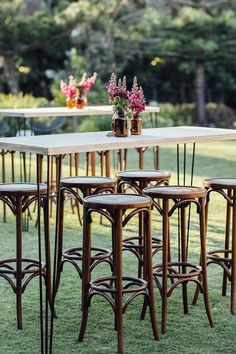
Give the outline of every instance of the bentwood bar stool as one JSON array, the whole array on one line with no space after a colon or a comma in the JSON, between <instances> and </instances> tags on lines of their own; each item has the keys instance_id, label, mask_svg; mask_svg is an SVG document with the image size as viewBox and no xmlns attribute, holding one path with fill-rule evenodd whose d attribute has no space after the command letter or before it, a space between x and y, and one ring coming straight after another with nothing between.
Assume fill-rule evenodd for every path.
<instances>
[{"instance_id":1,"label":"bentwood bar stool","mask_svg":"<svg viewBox=\"0 0 236 354\"><path fill-rule=\"evenodd\" d=\"M38 188L37 184L29 183L8 183L4 184L0 184L0 200L8 206L15 216L16 222L16 258L8 258L0 261L0 276L7 280L16 295L17 328L22 330L22 295L30 281L35 277L40 275L40 269L45 277L45 265L42 261L40 265L39 260L28 258L23 258L22 253L22 215L33 202L38 199L37 192ZM42 200L42 205L44 208L44 213L46 213L46 207L47 203L44 203L47 197L47 185L40 183L39 188L40 197ZM50 252L49 237L45 235L46 264L50 269ZM46 220L46 214L44 214L44 222L45 230L48 226ZM50 275L49 280L50 282Z\"/></svg>"},{"instance_id":2,"label":"bentwood bar stool","mask_svg":"<svg viewBox=\"0 0 236 354\"><path fill-rule=\"evenodd\" d=\"M169 172L160 170L137 170L127 170L116 173L117 181L117 189L118 193L124 192L125 187L131 188L134 192L138 194L142 194L144 189L151 185L153 186L157 186L162 184L167 185L169 184L170 174ZM123 239L123 250L127 250L133 253L138 259L138 276L141 276L142 265L143 261L142 257L143 251L143 236L144 220L141 213L139 215L139 225L138 236L133 236ZM161 242L157 237L152 237L152 241L153 257L161 248Z\"/></svg>"},{"instance_id":3,"label":"bentwood bar stool","mask_svg":"<svg viewBox=\"0 0 236 354\"><path fill-rule=\"evenodd\" d=\"M64 209L65 201L68 195L72 195L79 204L83 205L83 199L88 196L101 193L114 193L116 185L116 180L112 178L106 177L84 176L80 176L78 177L70 177L62 178L60 182L60 187L59 224L58 243L57 266L56 283L54 296L56 296L60 281L60 276L63 269L63 265L67 262L73 265L81 278L82 274L81 267L81 262L83 258L82 247L75 247L69 248L63 251L63 240L64 218ZM107 262L112 268L111 253L108 249L97 247L93 247L90 268L90 272L99 264L102 262Z\"/></svg>"},{"instance_id":4,"label":"bentwood bar stool","mask_svg":"<svg viewBox=\"0 0 236 354\"><path fill-rule=\"evenodd\" d=\"M82 308L83 314L79 337L79 341L83 341L88 319L88 311L90 306L91 298L97 294L104 297L108 301L112 307L115 315L115 327L117 331L118 349L118 353L123 353L123 340L122 329L123 315L131 301L138 296L142 295L145 299L145 303L149 305L154 338L159 339L158 334L154 308L154 296L153 287L152 264L151 227L151 199L143 195L127 194L102 194L104 195L91 196L84 199L83 232L83 254L82 279ZM91 242L92 214L99 213L112 223L112 236L113 273L111 276L107 276L94 279L90 282L90 273L89 269L91 262ZM144 213L145 222L144 245L144 271L143 279L122 275L122 229L129 221L134 216L140 212ZM123 295L126 295L124 302Z\"/></svg>"},{"instance_id":5,"label":"bentwood bar stool","mask_svg":"<svg viewBox=\"0 0 236 354\"><path fill-rule=\"evenodd\" d=\"M205 202L206 192L203 188L179 186L161 186L144 189L144 194L149 196L154 200L158 198L163 201L162 207L157 204L157 209L162 216L163 228L162 233L163 237L162 260L162 264L157 264L154 268L154 277L162 298L162 333L166 333L167 311L167 300L178 285L182 285L182 292L184 313L188 313L188 307L187 284L190 282L195 282L203 294L206 311L210 325L213 326L208 297L207 272L206 265L206 251L205 228ZM191 204L195 204L199 215L200 237L200 265L193 264L188 261L187 256L186 227L186 208ZM168 261L168 250L170 239L170 219L176 209L180 209L180 218L181 258L179 262ZM168 289L168 279L171 280L170 286ZM169 205L172 200L172 206Z\"/></svg>"},{"instance_id":6,"label":"bentwood bar stool","mask_svg":"<svg viewBox=\"0 0 236 354\"><path fill-rule=\"evenodd\" d=\"M235 315L236 313L236 178L211 178L209 179L205 179L203 183L207 190L206 218L207 221L208 217L208 210L210 198L210 194L214 192L223 196L226 201L226 216L225 235L224 248L219 248L211 250L207 253L208 260L208 264L216 264L222 267L223 271L222 296L226 296L227 286L227 280L231 281L231 313ZM232 233L230 237L230 235L232 228ZM231 244L229 243L231 238Z\"/></svg>"}]
</instances>

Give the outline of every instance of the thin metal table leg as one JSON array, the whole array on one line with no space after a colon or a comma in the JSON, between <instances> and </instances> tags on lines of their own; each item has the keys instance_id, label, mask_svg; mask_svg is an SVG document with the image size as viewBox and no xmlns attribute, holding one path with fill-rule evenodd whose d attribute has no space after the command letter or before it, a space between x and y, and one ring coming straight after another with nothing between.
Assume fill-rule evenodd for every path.
<instances>
[{"instance_id":1,"label":"thin metal table leg","mask_svg":"<svg viewBox=\"0 0 236 354\"><path fill-rule=\"evenodd\" d=\"M38 206L37 211L38 225L38 240L39 270L39 285L40 305L40 325L41 345L41 353L43 354L45 353L44 348L44 334L43 313L43 303L42 282L42 266L41 262L42 258L41 247L41 232L40 211L40 206L41 202L40 193L40 176L39 174L42 157L42 155L37 155L37 163L36 167L37 175L37 202Z\"/></svg>"},{"instance_id":2,"label":"thin metal table leg","mask_svg":"<svg viewBox=\"0 0 236 354\"><path fill-rule=\"evenodd\" d=\"M233 210L232 219L233 223L232 230L232 260L231 279L231 312L234 316L236 313L236 192L234 189L233 191Z\"/></svg>"},{"instance_id":3,"label":"thin metal table leg","mask_svg":"<svg viewBox=\"0 0 236 354\"><path fill-rule=\"evenodd\" d=\"M57 188L57 196L56 217L55 238L54 246L54 250L53 269L53 274L52 295L51 315L50 332L49 354L53 353L52 352L53 340L53 333L54 317L55 293L55 289L56 271L57 273L56 265L57 257L58 239L58 235L59 215L60 195L60 187L61 171L62 159L62 155L57 155L56 158L57 162L56 164L57 168L57 172L56 174L57 178L56 182Z\"/></svg>"}]
</instances>

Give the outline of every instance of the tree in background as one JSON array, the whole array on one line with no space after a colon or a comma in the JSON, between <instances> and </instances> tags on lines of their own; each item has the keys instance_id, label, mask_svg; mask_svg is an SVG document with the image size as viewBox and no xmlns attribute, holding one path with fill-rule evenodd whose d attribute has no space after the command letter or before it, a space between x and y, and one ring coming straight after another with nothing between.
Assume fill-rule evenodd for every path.
<instances>
[{"instance_id":1,"label":"tree in background","mask_svg":"<svg viewBox=\"0 0 236 354\"><path fill-rule=\"evenodd\" d=\"M45 86L50 83L46 81L45 72L46 68L53 68L60 67L63 63L65 56L65 51L70 48L71 44L69 35L75 25L83 15L78 6L72 6L69 1L37 0L39 1L29 0L25 1L21 0L14 0L1 2L0 11L0 54L2 61L3 75L8 91L12 93L19 93L19 81L21 76L22 82L21 84L25 90L29 89L37 93L37 86L41 87L41 92L48 94ZM24 74L29 74L26 83L24 86ZM58 2L58 7L55 6Z\"/></svg>"},{"instance_id":2,"label":"tree in background","mask_svg":"<svg viewBox=\"0 0 236 354\"><path fill-rule=\"evenodd\" d=\"M58 80L70 74L81 75L85 70L90 73L97 71L101 82L93 89L100 95L113 70L120 75L126 75L130 85L133 77L137 75L148 99L172 102L196 102L197 124L206 125L205 105L207 101L225 102L235 104L234 94L236 86L236 66L235 62L236 50L236 0L148 0L24 0L2 0L0 4L0 59L2 90L16 93L20 90L50 98L50 86L53 81L53 94L58 86Z\"/></svg>"},{"instance_id":3,"label":"tree in background","mask_svg":"<svg viewBox=\"0 0 236 354\"><path fill-rule=\"evenodd\" d=\"M205 106L206 100L206 70L211 71L219 66L221 67L221 72L235 72L235 66L234 62L236 53L236 11L234 1L188 0L170 0L165 6L162 1L158 2L150 1L151 5L156 13L157 22L153 26L150 33L144 46L144 52L152 51L156 50L157 55L156 58L162 57L167 62L172 62L179 70L195 74L195 98L197 113L197 123L201 125L206 124ZM176 79L176 71L174 67L174 71L168 74ZM144 38L141 42L145 42Z\"/></svg>"}]
</instances>

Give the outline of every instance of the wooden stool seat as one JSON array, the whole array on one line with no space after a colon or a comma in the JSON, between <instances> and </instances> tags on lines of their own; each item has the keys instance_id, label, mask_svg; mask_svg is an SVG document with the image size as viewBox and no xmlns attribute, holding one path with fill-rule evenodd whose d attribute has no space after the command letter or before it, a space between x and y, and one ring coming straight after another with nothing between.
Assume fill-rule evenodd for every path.
<instances>
[{"instance_id":1,"label":"wooden stool seat","mask_svg":"<svg viewBox=\"0 0 236 354\"><path fill-rule=\"evenodd\" d=\"M8 206L15 216L16 224L16 254L15 258L7 258L3 260L0 260L0 277L3 277L11 286L16 296L17 328L22 330L22 295L29 283L35 276L40 276L41 273L46 279L45 269L46 265L44 263L32 258L24 258L22 254L22 216L31 204L37 200L39 191L41 201L41 205L44 210L45 245L46 264L50 272L50 252L49 237L46 236L48 224L46 220L47 211L46 207L47 193L47 185L43 184L25 183L8 183L6 184L0 184L0 200ZM47 284L47 296L50 301L50 284L50 276L49 274L46 280Z\"/></svg>"},{"instance_id":2,"label":"wooden stool seat","mask_svg":"<svg viewBox=\"0 0 236 354\"><path fill-rule=\"evenodd\" d=\"M206 192L204 188L188 186L159 186L157 187L152 187L144 189L144 193L152 197L152 198L173 199L182 199L180 200L199 198L204 197L206 196Z\"/></svg>"},{"instance_id":3,"label":"wooden stool seat","mask_svg":"<svg viewBox=\"0 0 236 354\"><path fill-rule=\"evenodd\" d=\"M0 184L0 195L5 196L29 196L36 195L38 189L37 184L31 183L3 183L5 184ZM40 194L45 194L47 191L47 185L41 183L39 186L39 190Z\"/></svg>"},{"instance_id":4,"label":"wooden stool seat","mask_svg":"<svg viewBox=\"0 0 236 354\"><path fill-rule=\"evenodd\" d=\"M123 315L131 302L138 296L144 296L144 305L150 307L150 315L154 338L159 339L156 320L155 316L152 265L151 225L151 198L143 195L129 194L103 194L85 197L84 202L83 254L82 281L82 308L83 314L78 341L83 341L88 319L88 313L91 303L91 298L96 295L102 296L112 306L115 316L115 328L117 331L118 353L123 353L123 332L122 334ZM91 232L93 222L92 213L97 213L104 216L112 224L112 252L113 268L111 276L105 276L90 280L91 248L92 241ZM144 237L144 251L143 278L128 276L123 275L122 254L122 236L123 228L133 217L141 212L145 220Z\"/></svg>"},{"instance_id":5,"label":"wooden stool seat","mask_svg":"<svg viewBox=\"0 0 236 354\"><path fill-rule=\"evenodd\" d=\"M127 181L144 181L148 183L150 182L157 181L167 180L169 179L171 175L169 172L160 170L144 170L138 169L140 170L129 170L118 172L116 176L119 182L120 180Z\"/></svg>"},{"instance_id":6,"label":"wooden stool seat","mask_svg":"<svg viewBox=\"0 0 236 354\"><path fill-rule=\"evenodd\" d=\"M116 181L115 179L108 177L85 176L84 176L78 176L73 177L69 177L63 178L61 180L61 186L64 187L76 188L81 189L88 188L88 185L90 189L95 188L105 188L110 187L115 185Z\"/></svg>"},{"instance_id":7,"label":"wooden stool seat","mask_svg":"<svg viewBox=\"0 0 236 354\"><path fill-rule=\"evenodd\" d=\"M124 194L120 193L118 194L112 194L96 195L87 197L84 201L84 205L87 206L89 205L92 208L105 208L109 207L109 209L114 210L128 209L143 208L148 207L150 204L151 198L146 198L148 197L143 195L129 194Z\"/></svg>"},{"instance_id":8,"label":"wooden stool seat","mask_svg":"<svg viewBox=\"0 0 236 354\"><path fill-rule=\"evenodd\" d=\"M206 179L203 181L203 185L207 188L220 189L232 189L232 190L236 189L236 178L208 178L210 179Z\"/></svg>"}]
</instances>

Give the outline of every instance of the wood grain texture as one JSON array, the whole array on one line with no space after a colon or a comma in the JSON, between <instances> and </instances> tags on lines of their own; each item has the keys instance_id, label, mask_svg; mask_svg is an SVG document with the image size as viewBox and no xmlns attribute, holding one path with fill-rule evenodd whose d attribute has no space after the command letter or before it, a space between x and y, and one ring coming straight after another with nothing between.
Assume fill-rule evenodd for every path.
<instances>
[{"instance_id":1,"label":"wood grain texture","mask_svg":"<svg viewBox=\"0 0 236 354\"><path fill-rule=\"evenodd\" d=\"M130 136L123 138L119 138L111 136L107 136L107 132L104 131L100 132L78 133L34 136L28 136L5 138L0 138L0 149L25 152L30 152L43 155L56 155L80 152L84 152L119 149L144 147L186 143L203 142L226 140L236 140L236 130L211 128L193 127L169 127L167 128L161 128L143 129L143 134L140 136Z\"/></svg>"}]
</instances>

